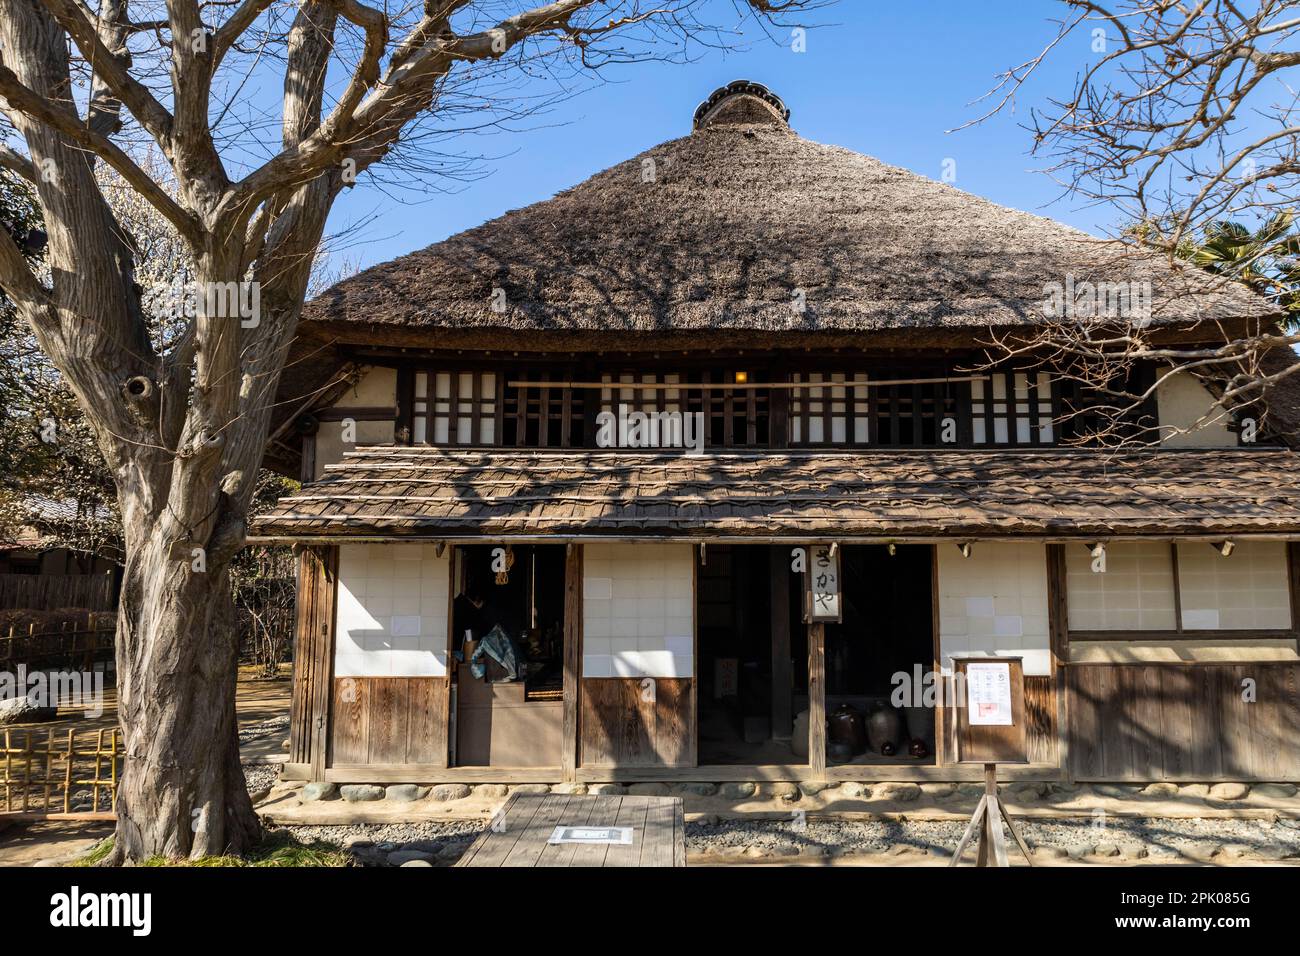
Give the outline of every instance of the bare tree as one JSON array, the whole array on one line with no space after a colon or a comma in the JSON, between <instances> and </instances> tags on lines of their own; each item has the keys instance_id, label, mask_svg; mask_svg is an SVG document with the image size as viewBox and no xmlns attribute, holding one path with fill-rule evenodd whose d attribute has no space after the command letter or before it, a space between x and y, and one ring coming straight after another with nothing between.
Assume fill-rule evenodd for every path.
<instances>
[{"instance_id":1,"label":"bare tree","mask_svg":"<svg viewBox=\"0 0 1300 956\"><path fill-rule=\"evenodd\" d=\"M1264 0L1242 5L1228 0L1121 0L1113 5L1086 0L1060 0L1068 10L1055 36L1040 53L1004 73L989 95L993 106L979 121L1012 105L1024 84L1045 61L1077 51L1088 57L1070 94L1030 113L1034 152L1071 195L1116 208L1124 227L1115 241L1208 267L1221 282L1246 281L1256 289L1271 290L1257 280L1262 267L1283 278L1295 274L1294 235L1281 233L1276 243L1261 243L1226 267L1199 252L1227 231L1253 231L1281 221L1289 226L1300 188L1300 117L1295 80L1300 74L1300 18L1294 1ZM1272 294L1280 321L1244 325L1200 319L1200 333L1172 338L1162 323L1047 322L1031 340L999 336L994 356L1053 354L1084 381L1102 388L1115 421L1143 405L1170 376L1191 372L1211 385L1217 400L1202 421L1259 401L1280 385L1294 387L1300 330L1284 316L1292 286L1282 280ZM1154 362L1161 370L1154 380L1132 389L1132 369Z\"/></svg>"},{"instance_id":2,"label":"bare tree","mask_svg":"<svg viewBox=\"0 0 1300 956\"><path fill-rule=\"evenodd\" d=\"M429 130L422 123L452 109L490 108L512 79L559 62L579 71L622 61L687 54L692 44L732 44L736 34L707 25L709 13L766 20L815 5L801 0L556 0L535 5L499 0L436 0L379 8L354 0L241 0L234 2L115 0L0 0L0 98L22 144L0 149L0 164L35 184L48 234L48 283L36 275L10 236L0 234L0 284L77 397L115 480L123 523L126 563L118 636L119 709L127 761L118 799L115 861L244 851L260 832L242 778L234 727L235 643L227 581L229 562L245 541L246 518L279 380L331 204L362 173L382 160L411 161L404 147ZM198 303L180 334L162 349L152 342L136 276L140 256L129 231L113 214L95 175L98 163L107 165L171 224L188 248ZM132 161L123 140L150 140L168 164L165 182ZM277 109L259 111L248 89L283 85ZM278 128L278 146L263 132Z\"/></svg>"}]
</instances>

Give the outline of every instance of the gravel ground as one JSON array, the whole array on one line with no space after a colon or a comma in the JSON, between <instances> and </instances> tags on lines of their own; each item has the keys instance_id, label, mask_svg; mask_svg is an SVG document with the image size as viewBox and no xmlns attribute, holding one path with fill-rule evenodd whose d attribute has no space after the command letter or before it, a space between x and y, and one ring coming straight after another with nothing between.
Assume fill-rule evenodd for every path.
<instances>
[{"instance_id":1,"label":"gravel ground","mask_svg":"<svg viewBox=\"0 0 1300 956\"><path fill-rule=\"evenodd\" d=\"M1245 855L1278 858L1300 856L1300 822L1292 820L1277 821L1149 818L1111 818L1100 828L1090 820L1019 820L1017 826L1030 848L1055 847L1063 851L1086 849L1082 856L1099 847L1112 846L1128 857L1140 846L1152 857L1193 852L1208 855L1217 847L1241 847ZM751 856L765 852L778 856L820 852L824 855L899 852L901 847L950 855L967 825L961 821L880 821L812 822L800 827L795 822L748 821L694 822L687 825L688 852L733 854L756 846Z\"/></svg>"},{"instance_id":2,"label":"gravel ground","mask_svg":"<svg viewBox=\"0 0 1300 956\"><path fill-rule=\"evenodd\" d=\"M336 826L294 826L269 828L286 830L301 843L320 841L342 848L351 848L361 865L384 865L387 854L397 852L426 854L440 865L452 864L485 828L485 823L469 821L442 823Z\"/></svg>"},{"instance_id":3,"label":"gravel ground","mask_svg":"<svg viewBox=\"0 0 1300 956\"><path fill-rule=\"evenodd\" d=\"M289 727L289 714L284 714L259 723L243 726L238 730L239 743L244 744L256 739L274 735L281 738L287 737Z\"/></svg>"},{"instance_id":4,"label":"gravel ground","mask_svg":"<svg viewBox=\"0 0 1300 956\"><path fill-rule=\"evenodd\" d=\"M281 740L288 736L289 728L289 716L285 714L259 723L242 727L238 731L240 745L264 738L271 738ZM245 763L242 765L248 789L251 794L256 794L269 789L279 776L280 768L278 764L267 764Z\"/></svg>"},{"instance_id":5,"label":"gravel ground","mask_svg":"<svg viewBox=\"0 0 1300 956\"><path fill-rule=\"evenodd\" d=\"M1208 857L1218 850L1234 857L1267 860L1300 858L1300 821L1140 818L1109 819L1103 828L1088 820L1018 821L1018 827L1031 848L1054 847L1057 855L1165 859L1172 861L1181 856ZM912 852L948 857L965 829L964 821L895 821L812 822L801 826L792 821L704 821L687 824L687 853L762 859L801 856L817 857ZM453 862L483 829L483 823L468 822L341 826L285 826L301 842L323 841L341 847L353 847L360 863L383 866L387 853L415 851L429 855L440 866Z\"/></svg>"},{"instance_id":6,"label":"gravel ground","mask_svg":"<svg viewBox=\"0 0 1300 956\"><path fill-rule=\"evenodd\" d=\"M246 763L242 765L248 791L253 795L270 789L279 776L281 768L279 764L250 764Z\"/></svg>"}]
</instances>

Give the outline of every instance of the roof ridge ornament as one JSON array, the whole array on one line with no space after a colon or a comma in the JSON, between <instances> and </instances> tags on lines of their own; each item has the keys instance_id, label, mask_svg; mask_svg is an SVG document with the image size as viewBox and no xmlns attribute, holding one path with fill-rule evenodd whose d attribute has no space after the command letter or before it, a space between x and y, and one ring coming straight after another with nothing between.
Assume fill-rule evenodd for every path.
<instances>
[{"instance_id":1,"label":"roof ridge ornament","mask_svg":"<svg viewBox=\"0 0 1300 956\"><path fill-rule=\"evenodd\" d=\"M698 130L713 124L754 124L788 126L790 111L779 96L760 83L743 79L738 79L714 91L694 112L693 129ZM743 104L751 108L744 109L739 101L741 97L749 102Z\"/></svg>"}]
</instances>

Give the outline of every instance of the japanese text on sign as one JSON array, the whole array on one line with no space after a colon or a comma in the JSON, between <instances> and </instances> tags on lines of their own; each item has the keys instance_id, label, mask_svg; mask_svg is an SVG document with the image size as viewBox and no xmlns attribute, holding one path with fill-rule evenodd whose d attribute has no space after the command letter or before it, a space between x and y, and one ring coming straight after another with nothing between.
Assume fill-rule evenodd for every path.
<instances>
[{"instance_id":1,"label":"japanese text on sign","mask_svg":"<svg viewBox=\"0 0 1300 956\"><path fill-rule=\"evenodd\" d=\"M829 545L814 545L809 549L810 557L808 572L809 622L840 622L842 618L838 550Z\"/></svg>"},{"instance_id":2,"label":"japanese text on sign","mask_svg":"<svg viewBox=\"0 0 1300 956\"><path fill-rule=\"evenodd\" d=\"M966 679L969 725L994 725L1013 726L1010 673L1010 666L1005 663L969 663L966 668Z\"/></svg>"}]
</instances>

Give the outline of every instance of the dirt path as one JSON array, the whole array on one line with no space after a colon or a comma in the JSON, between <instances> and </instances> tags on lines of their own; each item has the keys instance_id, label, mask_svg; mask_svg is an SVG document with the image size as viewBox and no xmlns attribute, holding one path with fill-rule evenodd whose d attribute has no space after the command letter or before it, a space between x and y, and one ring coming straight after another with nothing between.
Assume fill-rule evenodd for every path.
<instances>
[{"instance_id":1,"label":"dirt path","mask_svg":"<svg viewBox=\"0 0 1300 956\"><path fill-rule=\"evenodd\" d=\"M241 729L288 713L291 685L287 665L282 671L282 676L273 680L258 679L252 668L241 668L237 691L237 719ZM6 725L3 729L18 734L29 731L42 737L51 729L61 736L70 729L82 733L101 729L110 730L117 726L117 703L116 688L105 687L101 714L91 717L76 709L68 709L60 713L58 719L44 722Z\"/></svg>"},{"instance_id":2,"label":"dirt path","mask_svg":"<svg viewBox=\"0 0 1300 956\"><path fill-rule=\"evenodd\" d=\"M50 866L70 863L83 856L99 842L112 834L113 826L107 823L91 824L57 821L24 825L14 825L0 831L0 866L20 867L27 866Z\"/></svg>"}]
</instances>

